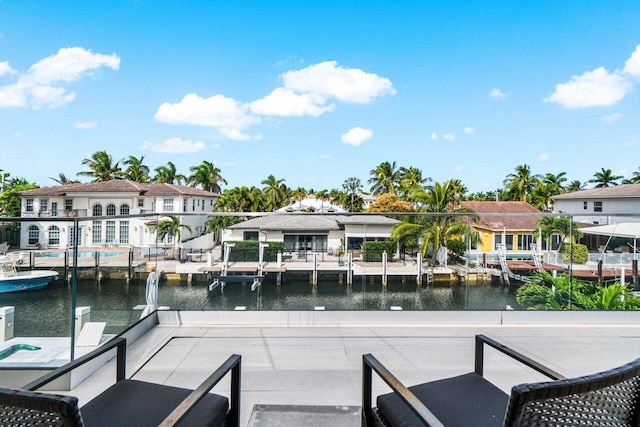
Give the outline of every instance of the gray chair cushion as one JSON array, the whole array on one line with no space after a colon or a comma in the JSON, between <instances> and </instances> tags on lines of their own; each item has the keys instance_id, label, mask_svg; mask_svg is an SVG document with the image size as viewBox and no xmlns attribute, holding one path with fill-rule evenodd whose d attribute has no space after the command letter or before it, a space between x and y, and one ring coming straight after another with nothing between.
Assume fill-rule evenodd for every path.
<instances>
[{"instance_id":1,"label":"gray chair cushion","mask_svg":"<svg viewBox=\"0 0 640 427\"><path fill-rule=\"evenodd\" d=\"M508 404L509 396L492 384L480 376L474 373L464 375L431 382L414 386L409 388L444 425L448 426L502 426ZM404 402L393 393L377 396L377 408L391 426L398 427L418 426L422 425L419 420Z\"/></svg>"},{"instance_id":2,"label":"gray chair cushion","mask_svg":"<svg viewBox=\"0 0 640 427\"><path fill-rule=\"evenodd\" d=\"M133 380L123 380L116 383L81 408L82 418L87 426L109 426L130 425L139 427L146 426L158 426L193 390L179 388ZM180 425L219 426L225 418L229 408L228 398L210 393L187 415Z\"/></svg>"}]
</instances>

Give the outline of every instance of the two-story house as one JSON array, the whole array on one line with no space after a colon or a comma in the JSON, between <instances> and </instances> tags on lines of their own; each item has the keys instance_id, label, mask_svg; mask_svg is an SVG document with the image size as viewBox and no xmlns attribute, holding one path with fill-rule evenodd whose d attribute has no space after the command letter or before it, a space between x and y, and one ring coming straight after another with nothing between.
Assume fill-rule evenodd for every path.
<instances>
[{"instance_id":1,"label":"two-story house","mask_svg":"<svg viewBox=\"0 0 640 427\"><path fill-rule=\"evenodd\" d=\"M603 225L617 223L640 222L640 184L624 184L619 186L588 189L554 196L554 212L571 215L576 222Z\"/></svg>"},{"instance_id":2,"label":"two-story house","mask_svg":"<svg viewBox=\"0 0 640 427\"><path fill-rule=\"evenodd\" d=\"M113 180L96 183L79 183L28 190L20 192L22 217L34 219L21 223L20 248L54 247L61 248L71 246L74 240L74 230L72 218L81 218L78 244L85 247L111 245L152 246L158 244L173 244L174 236L166 236L163 241L157 242L153 227L159 221L165 220L169 216L178 216L181 224L189 225L191 233L186 228L180 231L183 240L204 234L207 214L213 212L219 194L206 191L192 187L162 183L142 183L126 180ZM69 218L69 221L51 220L54 218ZM148 214L148 216L134 217L126 215Z\"/></svg>"}]
</instances>

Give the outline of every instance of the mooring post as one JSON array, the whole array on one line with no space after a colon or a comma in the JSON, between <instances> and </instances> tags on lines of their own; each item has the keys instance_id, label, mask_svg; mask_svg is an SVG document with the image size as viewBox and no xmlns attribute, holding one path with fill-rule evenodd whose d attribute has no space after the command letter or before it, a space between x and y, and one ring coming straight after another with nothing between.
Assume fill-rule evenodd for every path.
<instances>
[{"instance_id":1,"label":"mooring post","mask_svg":"<svg viewBox=\"0 0 640 427\"><path fill-rule=\"evenodd\" d=\"M382 285L385 286L387 285L387 255L386 251L383 251L382 256Z\"/></svg>"},{"instance_id":2,"label":"mooring post","mask_svg":"<svg viewBox=\"0 0 640 427\"><path fill-rule=\"evenodd\" d=\"M313 255L313 274L312 283L315 285L317 285L318 281L318 254L314 252Z\"/></svg>"},{"instance_id":3,"label":"mooring post","mask_svg":"<svg viewBox=\"0 0 640 427\"><path fill-rule=\"evenodd\" d=\"M416 279L418 285L422 285L423 277L423 265L421 252L418 252L417 255L416 259L417 265L417 275Z\"/></svg>"},{"instance_id":4,"label":"mooring post","mask_svg":"<svg viewBox=\"0 0 640 427\"><path fill-rule=\"evenodd\" d=\"M347 284L350 285L353 283L353 269L352 271L353 265L352 267L353 259L353 255L350 251L347 255Z\"/></svg>"},{"instance_id":5,"label":"mooring post","mask_svg":"<svg viewBox=\"0 0 640 427\"><path fill-rule=\"evenodd\" d=\"M65 280L67 283L68 285L69 279L68 281L69 271L69 262L68 251L69 250L65 249L64 256L64 274Z\"/></svg>"}]
</instances>

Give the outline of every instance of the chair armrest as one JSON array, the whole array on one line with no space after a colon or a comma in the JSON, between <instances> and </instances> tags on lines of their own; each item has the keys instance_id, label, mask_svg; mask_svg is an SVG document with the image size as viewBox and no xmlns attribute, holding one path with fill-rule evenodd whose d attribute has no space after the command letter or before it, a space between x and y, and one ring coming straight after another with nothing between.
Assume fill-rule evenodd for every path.
<instances>
[{"instance_id":1,"label":"chair armrest","mask_svg":"<svg viewBox=\"0 0 640 427\"><path fill-rule=\"evenodd\" d=\"M370 427L374 425L372 409L372 370L376 372L402 401L406 403L409 407L425 426L443 426L441 421L406 387L371 354L365 354L363 357L363 382L362 386L363 394L363 413L367 426Z\"/></svg>"},{"instance_id":2,"label":"chair armrest","mask_svg":"<svg viewBox=\"0 0 640 427\"><path fill-rule=\"evenodd\" d=\"M78 358L25 385L22 388L27 390L34 391L78 367L117 347L117 353L116 382L125 379L126 365L126 339L121 337L111 340L94 350Z\"/></svg>"},{"instance_id":3,"label":"chair armrest","mask_svg":"<svg viewBox=\"0 0 640 427\"><path fill-rule=\"evenodd\" d=\"M159 426L165 427L172 426L180 422L207 394L230 370L231 372L231 392L230 399L229 420L228 425L233 426L239 426L240 405L241 355L233 354L219 367L186 398L165 419Z\"/></svg>"},{"instance_id":4,"label":"chair armrest","mask_svg":"<svg viewBox=\"0 0 640 427\"><path fill-rule=\"evenodd\" d=\"M485 344L503 353L544 375L554 380L562 379L566 379L566 377L526 356L521 353L510 348L484 335L480 334L475 337L475 373L483 377L484 345Z\"/></svg>"}]
</instances>

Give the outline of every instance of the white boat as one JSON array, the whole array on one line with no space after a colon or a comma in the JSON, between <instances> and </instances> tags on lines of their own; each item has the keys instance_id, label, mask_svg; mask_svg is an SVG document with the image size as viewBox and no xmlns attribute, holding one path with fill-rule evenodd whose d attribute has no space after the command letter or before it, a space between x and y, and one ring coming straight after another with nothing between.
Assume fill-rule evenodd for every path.
<instances>
[{"instance_id":1,"label":"white boat","mask_svg":"<svg viewBox=\"0 0 640 427\"><path fill-rule=\"evenodd\" d=\"M49 282L58 276L58 273L54 271L32 270L28 271L17 271L16 266L16 260L12 259L7 256L0 256L0 293L4 293L28 290L36 290L44 288Z\"/></svg>"}]
</instances>

